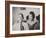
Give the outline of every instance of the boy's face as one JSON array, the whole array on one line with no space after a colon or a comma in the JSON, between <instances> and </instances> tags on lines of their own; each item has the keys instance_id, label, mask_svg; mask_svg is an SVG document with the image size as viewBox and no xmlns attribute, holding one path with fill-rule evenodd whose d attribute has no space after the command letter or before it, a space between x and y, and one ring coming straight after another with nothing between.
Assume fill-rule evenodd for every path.
<instances>
[{"instance_id":1,"label":"boy's face","mask_svg":"<svg viewBox=\"0 0 46 38\"><path fill-rule=\"evenodd\" d=\"M32 20L32 14L29 14L29 19Z\"/></svg>"}]
</instances>

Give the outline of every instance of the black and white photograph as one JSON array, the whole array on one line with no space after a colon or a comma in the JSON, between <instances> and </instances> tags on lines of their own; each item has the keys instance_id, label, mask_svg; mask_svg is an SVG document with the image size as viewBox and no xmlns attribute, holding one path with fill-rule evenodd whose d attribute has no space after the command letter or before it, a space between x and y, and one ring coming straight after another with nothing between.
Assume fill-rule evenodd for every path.
<instances>
[{"instance_id":1,"label":"black and white photograph","mask_svg":"<svg viewBox=\"0 0 46 38\"><path fill-rule=\"evenodd\" d=\"M11 29L16 31L29 30L40 30L40 8L35 8L23 7L13 7L12 10L13 17L11 18L13 19L12 22L13 20L12 24L13 22L12 26L13 28Z\"/></svg>"},{"instance_id":2,"label":"black and white photograph","mask_svg":"<svg viewBox=\"0 0 46 38\"><path fill-rule=\"evenodd\" d=\"M11 30L18 33L21 32L21 33L24 32L28 31L29 33L32 32L30 33L38 32L42 32L42 18L41 20L42 16L41 17L42 13L42 6L37 6L33 5L35 6L31 5L21 5L11 4L10 9L10 13L11 11L10 17L13 18L9 20L11 20L11 24L10 28L11 26L10 30Z\"/></svg>"}]
</instances>

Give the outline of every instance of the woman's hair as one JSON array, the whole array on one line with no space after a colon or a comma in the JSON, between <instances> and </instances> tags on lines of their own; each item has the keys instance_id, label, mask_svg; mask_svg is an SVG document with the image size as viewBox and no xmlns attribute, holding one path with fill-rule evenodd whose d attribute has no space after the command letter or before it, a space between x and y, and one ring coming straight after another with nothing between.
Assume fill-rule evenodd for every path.
<instances>
[{"instance_id":1,"label":"woman's hair","mask_svg":"<svg viewBox=\"0 0 46 38\"><path fill-rule=\"evenodd\" d=\"M19 14L23 17L21 18L24 19L24 17L22 13Z\"/></svg>"},{"instance_id":2,"label":"woman's hair","mask_svg":"<svg viewBox=\"0 0 46 38\"><path fill-rule=\"evenodd\" d=\"M32 14L32 22L34 20L35 16L34 12L31 11L29 14ZM29 19L29 15L25 18L28 20Z\"/></svg>"},{"instance_id":3,"label":"woman's hair","mask_svg":"<svg viewBox=\"0 0 46 38\"><path fill-rule=\"evenodd\" d=\"M27 18L26 19L28 20L29 19L29 15L25 17Z\"/></svg>"}]
</instances>

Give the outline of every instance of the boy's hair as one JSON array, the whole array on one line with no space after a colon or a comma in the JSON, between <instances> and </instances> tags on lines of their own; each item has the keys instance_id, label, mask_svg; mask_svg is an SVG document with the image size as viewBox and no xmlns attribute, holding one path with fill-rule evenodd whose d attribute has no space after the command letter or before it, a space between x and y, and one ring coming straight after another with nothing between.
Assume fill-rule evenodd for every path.
<instances>
[{"instance_id":1,"label":"boy's hair","mask_svg":"<svg viewBox=\"0 0 46 38\"><path fill-rule=\"evenodd\" d=\"M32 14L32 22L34 20L35 16L34 12L31 11L29 14ZM28 20L29 19L29 15L25 18Z\"/></svg>"}]
</instances>

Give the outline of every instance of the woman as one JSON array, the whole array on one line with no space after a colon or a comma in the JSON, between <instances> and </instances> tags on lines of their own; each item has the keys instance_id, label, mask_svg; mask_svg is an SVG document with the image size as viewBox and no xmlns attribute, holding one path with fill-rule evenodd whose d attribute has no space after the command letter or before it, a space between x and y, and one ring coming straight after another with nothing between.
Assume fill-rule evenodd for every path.
<instances>
[{"instance_id":1,"label":"woman","mask_svg":"<svg viewBox=\"0 0 46 38\"><path fill-rule=\"evenodd\" d=\"M25 18L27 18L27 22L29 29L30 30L34 30L35 25L37 22L37 20L35 20L35 16L34 12L31 11L27 17Z\"/></svg>"},{"instance_id":2,"label":"woman","mask_svg":"<svg viewBox=\"0 0 46 38\"><path fill-rule=\"evenodd\" d=\"M22 22L24 18L23 16L24 15L20 13L17 18L17 20L14 25L14 30L21 31L19 30L24 30L24 27L22 26Z\"/></svg>"},{"instance_id":3,"label":"woman","mask_svg":"<svg viewBox=\"0 0 46 38\"><path fill-rule=\"evenodd\" d=\"M21 14L22 18L21 19L21 26L20 24L21 28L20 26L21 30L29 30L28 26L26 22L26 20L24 20L24 18L23 14Z\"/></svg>"}]
</instances>

